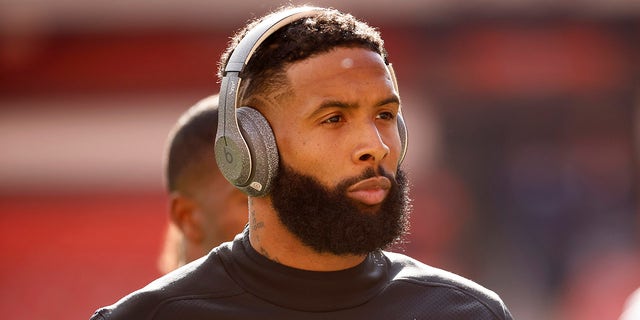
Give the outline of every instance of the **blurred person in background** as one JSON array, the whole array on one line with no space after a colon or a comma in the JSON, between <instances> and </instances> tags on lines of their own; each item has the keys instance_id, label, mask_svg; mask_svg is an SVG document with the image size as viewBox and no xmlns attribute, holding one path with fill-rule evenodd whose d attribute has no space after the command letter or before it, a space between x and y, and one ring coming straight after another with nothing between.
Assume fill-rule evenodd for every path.
<instances>
[{"instance_id":1,"label":"blurred person in background","mask_svg":"<svg viewBox=\"0 0 640 320\"><path fill-rule=\"evenodd\" d=\"M165 183L169 197L170 220L167 229L164 247L159 263L160 272L166 273L205 255L213 248L223 242L232 240L235 235L241 232L247 221L248 213L247 196L230 184L221 174L215 162L214 151L214 142L218 120L218 95L212 95L200 101L183 113L169 133L166 146L164 163L165 171Z\"/></svg>"}]
</instances>

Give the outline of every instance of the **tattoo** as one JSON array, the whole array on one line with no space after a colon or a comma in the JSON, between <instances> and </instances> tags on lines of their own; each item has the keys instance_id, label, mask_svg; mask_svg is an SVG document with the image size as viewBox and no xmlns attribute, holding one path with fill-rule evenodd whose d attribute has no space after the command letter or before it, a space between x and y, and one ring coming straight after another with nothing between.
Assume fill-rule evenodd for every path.
<instances>
[{"instance_id":1,"label":"tattoo","mask_svg":"<svg viewBox=\"0 0 640 320\"><path fill-rule=\"evenodd\" d=\"M251 228L252 230L256 230L262 228L264 228L264 222L262 221L258 221L255 216L254 212L251 212Z\"/></svg>"},{"instance_id":2,"label":"tattoo","mask_svg":"<svg viewBox=\"0 0 640 320\"><path fill-rule=\"evenodd\" d=\"M259 250L260 253L264 256L270 260L274 261L275 262L280 263L280 260L276 257L272 257L262 246Z\"/></svg>"},{"instance_id":3,"label":"tattoo","mask_svg":"<svg viewBox=\"0 0 640 320\"><path fill-rule=\"evenodd\" d=\"M265 227L264 221L260 221L256 218L256 214L250 203L249 215L250 217L250 231L255 231L261 229ZM272 257L262 245L259 232L253 232L252 235L257 242L256 244L260 247L256 249L260 254L273 261L280 263L279 259Z\"/></svg>"},{"instance_id":4,"label":"tattoo","mask_svg":"<svg viewBox=\"0 0 640 320\"><path fill-rule=\"evenodd\" d=\"M251 198L250 197L249 204L249 208L250 206L249 213L251 221L251 228L252 230L256 230L264 227L264 222L262 221L258 221L256 217L256 214L251 202Z\"/></svg>"}]
</instances>

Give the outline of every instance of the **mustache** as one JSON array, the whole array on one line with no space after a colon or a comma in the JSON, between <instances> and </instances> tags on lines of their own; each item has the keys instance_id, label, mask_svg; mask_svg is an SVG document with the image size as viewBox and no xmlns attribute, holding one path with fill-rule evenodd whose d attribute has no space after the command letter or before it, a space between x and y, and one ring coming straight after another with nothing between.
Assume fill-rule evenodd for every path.
<instances>
[{"instance_id":1,"label":"mustache","mask_svg":"<svg viewBox=\"0 0 640 320\"><path fill-rule=\"evenodd\" d=\"M348 178L342 181L336 186L335 190L346 190L350 186L364 180L375 177L383 176L389 179L394 185L398 183L395 177L389 173L383 168L380 165L377 170L371 167L367 168L359 175L354 177Z\"/></svg>"}]
</instances>

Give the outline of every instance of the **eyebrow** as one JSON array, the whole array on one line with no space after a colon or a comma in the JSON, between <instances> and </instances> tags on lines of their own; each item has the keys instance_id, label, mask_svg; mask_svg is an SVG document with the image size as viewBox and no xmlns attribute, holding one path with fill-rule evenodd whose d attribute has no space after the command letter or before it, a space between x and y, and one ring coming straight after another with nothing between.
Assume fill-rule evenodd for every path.
<instances>
[{"instance_id":1,"label":"eyebrow","mask_svg":"<svg viewBox=\"0 0 640 320\"><path fill-rule=\"evenodd\" d=\"M335 107L345 109L355 108L359 105L353 103L349 103L338 100L324 100L317 109L312 112L311 116L312 116L322 111L323 109ZM393 94L393 95L389 97L382 100L375 104L376 107L381 106L392 103L400 104L400 100L397 95Z\"/></svg>"}]
</instances>

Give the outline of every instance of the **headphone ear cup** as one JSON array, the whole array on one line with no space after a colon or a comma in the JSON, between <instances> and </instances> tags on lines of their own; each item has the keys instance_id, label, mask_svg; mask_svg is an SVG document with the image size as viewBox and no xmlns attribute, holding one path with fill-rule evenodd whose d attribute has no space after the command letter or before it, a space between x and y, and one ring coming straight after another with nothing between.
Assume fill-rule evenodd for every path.
<instances>
[{"instance_id":1,"label":"headphone ear cup","mask_svg":"<svg viewBox=\"0 0 640 320\"><path fill-rule=\"evenodd\" d=\"M400 139L401 145L401 151L399 163L400 164L402 163L405 157L407 151L408 143L408 131L402 115L400 112L397 117L397 124L399 132Z\"/></svg>"},{"instance_id":2,"label":"headphone ear cup","mask_svg":"<svg viewBox=\"0 0 640 320\"><path fill-rule=\"evenodd\" d=\"M253 108L244 106L237 109L237 115L238 123L244 139L250 151L251 163L249 182L247 186L236 186L241 190L250 196L259 197L267 195L270 191L279 168L279 158L277 146L273 132L266 118L257 110Z\"/></svg>"}]
</instances>

